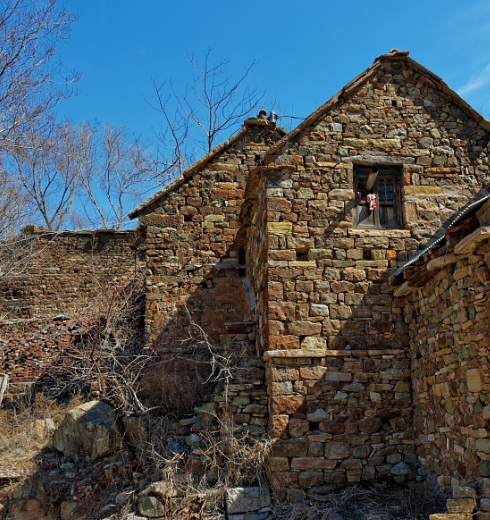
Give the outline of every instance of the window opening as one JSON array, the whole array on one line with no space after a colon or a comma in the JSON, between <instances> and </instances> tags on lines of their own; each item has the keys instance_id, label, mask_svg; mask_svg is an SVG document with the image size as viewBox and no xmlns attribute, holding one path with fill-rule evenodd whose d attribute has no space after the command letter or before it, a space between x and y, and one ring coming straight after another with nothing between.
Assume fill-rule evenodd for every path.
<instances>
[{"instance_id":1,"label":"window opening","mask_svg":"<svg viewBox=\"0 0 490 520\"><path fill-rule=\"evenodd\" d=\"M402 224L401 211L401 170L394 168L379 168L375 177L374 184L372 172L376 170L376 167L362 166L354 167L354 188L356 196L356 203L354 215L354 224L356 227L377 228L400 228ZM371 181L367 181L371 176Z\"/></svg>"}]
</instances>

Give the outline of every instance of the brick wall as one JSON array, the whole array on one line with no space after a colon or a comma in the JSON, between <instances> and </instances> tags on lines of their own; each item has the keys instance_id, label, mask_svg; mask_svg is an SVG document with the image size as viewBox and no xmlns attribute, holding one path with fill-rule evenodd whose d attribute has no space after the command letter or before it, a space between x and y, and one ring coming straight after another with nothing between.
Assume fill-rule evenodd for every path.
<instances>
[{"instance_id":1,"label":"brick wall","mask_svg":"<svg viewBox=\"0 0 490 520\"><path fill-rule=\"evenodd\" d=\"M112 231L48 232L40 228L31 227L24 233L23 242L29 245L25 266L18 275L11 278L0 284L0 318L8 320L19 318L34 318L59 314L71 314L89 305L98 294L120 288L137 279L141 282L143 273L144 253L140 239L134 231Z\"/></svg>"}]
</instances>

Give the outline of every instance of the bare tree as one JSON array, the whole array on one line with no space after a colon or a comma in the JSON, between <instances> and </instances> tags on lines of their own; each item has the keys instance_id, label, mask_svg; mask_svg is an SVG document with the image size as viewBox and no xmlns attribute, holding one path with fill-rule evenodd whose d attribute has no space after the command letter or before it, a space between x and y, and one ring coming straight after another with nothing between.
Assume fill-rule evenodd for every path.
<instances>
[{"instance_id":1,"label":"bare tree","mask_svg":"<svg viewBox=\"0 0 490 520\"><path fill-rule=\"evenodd\" d=\"M48 230L58 230L69 220L76 194L79 190L79 180L77 174L77 158L74 148L74 129L70 122L66 122L62 124L51 123L41 129L33 128L30 132L23 136L22 142L14 156L15 172L22 185L24 192L32 203L39 218Z\"/></svg>"},{"instance_id":2,"label":"bare tree","mask_svg":"<svg viewBox=\"0 0 490 520\"><path fill-rule=\"evenodd\" d=\"M17 177L13 176L5 169L3 164L0 164L0 240L6 239L16 234L23 226L27 224L33 213L33 209L28 199L27 194L23 192L22 185Z\"/></svg>"},{"instance_id":3,"label":"bare tree","mask_svg":"<svg viewBox=\"0 0 490 520\"><path fill-rule=\"evenodd\" d=\"M149 151L140 138L129 136L124 126L116 127L105 125L84 123L77 130L74 144L75 148L74 153L77 157L78 176L84 201L82 205L85 219L91 226L120 229L125 222L128 208L133 207L139 202L148 189L150 181L154 178L153 162L150 157Z\"/></svg>"},{"instance_id":4,"label":"bare tree","mask_svg":"<svg viewBox=\"0 0 490 520\"><path fill-rule=\"evenodd\" d=\"M153 79L153 95L149 102L152 107L163 116L162 124L155 132L160 143L160 164L164 173L173 177L180 175L192 164L198 155L209 153L218 141L226 139L248 115L256 111L261 104L265 93L257 88L247 86L247 81L256 62L252 61L237 78L233 78L226 70L230 62L229 58L213 59L211 50L207 49L200 60L193 55L189 55L189 61L194 73L194 77L183 94L178 92L171 80L162 81Z\"/></svg>"},{"instance_id":5,"label":"bare tree","mask_svg":"<svg viewBox=\"0 0 490 520\"><path fill-rule=\"evenodd\" d=\"M69 13L59 0L0 0L0 39L2 47L0 53L0 150L9 149L25 131L25 125L41 127L47 122L43 119L59 101L73 94L72 85L77 78L76 74L65 74L61 63L54 61L59 43L67 34L76 17Z\"/></svg>"}]
</instances>

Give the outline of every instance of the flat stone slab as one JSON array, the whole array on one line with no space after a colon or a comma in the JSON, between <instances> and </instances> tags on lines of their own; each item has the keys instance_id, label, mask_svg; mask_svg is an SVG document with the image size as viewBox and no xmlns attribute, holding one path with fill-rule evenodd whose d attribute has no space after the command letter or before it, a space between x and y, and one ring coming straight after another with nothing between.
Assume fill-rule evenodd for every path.
<instances>
[{"instance_id":1,"label":"flat stone slab","mask_svg":"<svg viewBox=\"0 0 490 520\"><path fill-rule=\"evenodd\" d=\"M226 509L228 517L242 513L255 512L270 506L271 502L270 494L267 488L259 487L239 487L237 488L232 488L227 490L226 495Z\"/></svg>"}]
</instances>

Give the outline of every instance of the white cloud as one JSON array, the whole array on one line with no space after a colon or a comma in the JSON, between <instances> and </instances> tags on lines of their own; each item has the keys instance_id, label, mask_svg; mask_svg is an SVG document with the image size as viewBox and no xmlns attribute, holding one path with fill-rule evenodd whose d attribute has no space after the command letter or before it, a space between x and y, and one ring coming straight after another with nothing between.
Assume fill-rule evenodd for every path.
<instances>
[{"instance_id":1,"label":"white cloud","mask_svg":"<svg viewBox=\"0 0 490 520\"><path fill-rule=\"evenodd\" d=\"M459 95L464 95L476 90L489 83L490 83L490 62L484 68L477 73L473 74L465 85L458 90Z\"/></svg>"}]
</instances>

